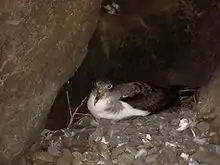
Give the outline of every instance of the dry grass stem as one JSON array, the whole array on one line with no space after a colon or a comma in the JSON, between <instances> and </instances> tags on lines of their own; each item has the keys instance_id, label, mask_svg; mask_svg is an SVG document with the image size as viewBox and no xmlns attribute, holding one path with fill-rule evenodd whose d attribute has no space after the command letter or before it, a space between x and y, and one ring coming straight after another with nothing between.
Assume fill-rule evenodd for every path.
<instances>
[{"instance_id":1,"label":"dry grass stem","mask_svg":"<svg viewBox=\"0 0 220 165\"><path fill-rule=\"evenodd\" d=\"M73 112L72 110L70 102L70 99L68 90L66 90L66 94L67 100L69 111L70 116L70 120L68 125L67 128L70 128L71 124L72 125L74 118L75 114L76 115L86 116L90 114L86 114L78 113L77 112L79 109L84 103L88 96L86 96L76 108Z\"/></svg>"},{"instance_id":2,"label":"dry grass stem","mask_svg":"<svg viewBox=\"0 0 220 165\"><path fill-rule=\"evenodd\" d=\"M75 113L76 115L85 116L91 116L91 114L87 114L79 113Z\"/></svg>"}]
</instances>

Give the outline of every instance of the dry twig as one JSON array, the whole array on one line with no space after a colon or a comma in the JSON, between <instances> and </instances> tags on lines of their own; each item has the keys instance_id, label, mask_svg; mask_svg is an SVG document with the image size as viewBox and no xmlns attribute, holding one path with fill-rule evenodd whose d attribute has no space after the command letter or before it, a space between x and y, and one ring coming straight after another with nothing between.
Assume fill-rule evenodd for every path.
<instances>
[{"instance_id":1,"label":"dry twig","mask_svg":"<svg viewBox=\"0 0 220 165\"><path fill-rule=\"evenodd\" d=\"M76 115L83 116L91 116L91 114L87 114L79 113L75 113Z\"/></svg>"},{"instance_id":2,"label":"dry twig","mask_svg":"<svg viewBox=\"0 0 220 165\"><path fill-rule=\"evenodd\" d=\"M71 124L72 125L74 118L75 115L86 115L84 116L88 115L90 114L86 114L78 113L77 112L79 109L83 104L87 98L89 96L86 96L76 108L73 112L70 104L70 101L69 94L68 90L66 90L66 94L67 100L69 111L70 116L70 120L68 125L67 128L70 128Z\"/></svg>"}]
</instances>

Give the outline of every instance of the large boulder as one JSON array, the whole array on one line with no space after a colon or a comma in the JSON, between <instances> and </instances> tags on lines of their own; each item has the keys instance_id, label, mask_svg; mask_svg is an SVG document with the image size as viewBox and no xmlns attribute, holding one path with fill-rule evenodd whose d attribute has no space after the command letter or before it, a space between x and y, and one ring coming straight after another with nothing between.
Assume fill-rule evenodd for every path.
<instances>
[{"instance_id":1,"label":"large boulder","mask_svg":"<svg viewBox=\"0 0 220 165\"><path fill-rule=\"evenodd\" d=\"M41 128L44 126L47 115L60 87L71 77L80 65L87 52L87 45L96 27L101 0L59 0L37 1L32 0L28 1L10 1L4 0L0 2L1 9L0 16L1 25L0 26L0 48L1 52L0 61L0 154L0 164L16 164L17 159L36 138Z\"/></svg>"},{"instance_id":2,"label":"large boulder","mask_svg":"<svg viewBox=\"0 0 220 165\"><path fill-rule=\"evenodd\" d=\"M219 145L220 141L220 62L214 73L211 80L210 81L206 86L202 87L198 94L198 97L197 108L199 112L199 119L207 120L210 124L212 133L212 137L210 139L211 142Z\"/></svg>"}]
</instances>

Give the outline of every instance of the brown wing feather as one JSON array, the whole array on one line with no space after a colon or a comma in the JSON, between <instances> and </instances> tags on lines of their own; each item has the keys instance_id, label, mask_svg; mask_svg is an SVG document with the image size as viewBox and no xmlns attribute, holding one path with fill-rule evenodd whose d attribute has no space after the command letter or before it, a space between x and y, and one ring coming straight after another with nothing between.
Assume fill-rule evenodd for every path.
<instances>
[{"instance_id":1,"label":"brown wing feather","mask_svg":"<svg viewBox=\"0 0 220 165\"><path fill-rule=\"evenodd\" d=\"M148 95L148 94L152 89L150 85L149 87L149 85L145 83L131 82L130 83L126 83L120 84L115 87L115 89L120 91L121 95L121 98L127 98L132 97L138 94Z\"/></svg>"},{"instance_id":2,"label":"brown wing feather","mask_svg":"<svg viewBox=\"0 0 220 165\"><path fill-rule=\"evenodd\" d=\"M120 99L130 104L132 106L139 109L146 110L153 113L156 112L157 112L168 107L179 100L179 95L176 91L168 90L170 89L156 88L152 87L145 83L134 83L130 84L130 82L127 86L127 88L132 87L129 91L128 89L129 92L126 92L126 88L124 86L123 91L124 89L123 97ZM125 84L124 84L125 86L127 85Z\"/></svg>"}]
</instances>

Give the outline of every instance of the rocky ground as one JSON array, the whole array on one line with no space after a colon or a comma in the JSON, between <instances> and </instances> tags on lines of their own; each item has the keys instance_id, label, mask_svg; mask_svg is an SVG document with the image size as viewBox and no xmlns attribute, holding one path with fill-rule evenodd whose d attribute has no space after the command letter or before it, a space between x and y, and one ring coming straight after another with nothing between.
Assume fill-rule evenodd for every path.
<instances>
[{"instance_id":1,"label":"rocky ground","mask_svg":"<svg viewBox=\"0 0 220 165\"><path fill-rule=\"evenodd\" d=\"M197 113L193 105L191 106L182 106L178 108L173 107L166 111L146 117L140 117L132 118L113 123L106 120L102 120L98 123L91 117L86 117L82 118L69 129L53 131L46 129L42 131L40 143L34 144L21 160L20 164L49 165L114 165L172 165L220 165L220 146L211 144L210 139L215 133L210 131L209 123L203 119L197 119Z\"/></svg>"}]
</instances>

